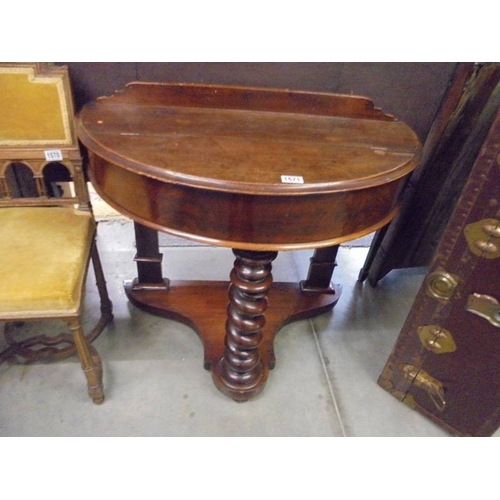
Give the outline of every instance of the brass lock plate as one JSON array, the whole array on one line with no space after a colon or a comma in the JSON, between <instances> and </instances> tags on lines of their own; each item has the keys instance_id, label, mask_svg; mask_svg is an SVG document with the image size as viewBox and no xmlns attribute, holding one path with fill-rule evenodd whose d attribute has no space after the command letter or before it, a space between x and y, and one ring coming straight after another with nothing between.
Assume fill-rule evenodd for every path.
<instances>
[{"instance_id":1,"label":"brass lock plate","mask_svg":"<svg viewBox=\"0 0 500 500\"><path fill-rule=\"evenodd\" d=\"M471 252L478 256L488 259L494 259L500 257L500 221L496 219L485 219L467 225L464 230L464 234Z\"/></svg>"},{"instance_id":2,"label":"brass lock plate","mask_svg":"<svg viewBox=\"0 0 500 500\"><path fill-rule=\"evenodd\" d=\"M436 354L442 354L454 352L457 348L456 344L450 331L438 325L425 325L418 328L417 331L421 342L424 348Z\"/></svg>"}]
</instances>

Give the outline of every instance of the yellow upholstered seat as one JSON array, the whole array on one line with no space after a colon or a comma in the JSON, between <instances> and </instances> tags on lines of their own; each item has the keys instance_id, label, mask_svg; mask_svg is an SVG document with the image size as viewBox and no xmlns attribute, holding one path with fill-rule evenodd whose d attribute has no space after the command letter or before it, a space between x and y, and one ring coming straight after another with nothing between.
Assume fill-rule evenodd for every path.
<instances>
[{"instance_id":1,"label":"yellow upholstered seat","mask_svg":"<svg viewBox=\"0 0 500 500\"><path fill-rule=\"evenodd\" d=\"M95 229L95 223L90 212L58 207L10 207L0 209L0 274L3 278L0 294L0 316L14 318L69 316L77 314L80 309L85 276Z\"/></svg>"}]
</instances>

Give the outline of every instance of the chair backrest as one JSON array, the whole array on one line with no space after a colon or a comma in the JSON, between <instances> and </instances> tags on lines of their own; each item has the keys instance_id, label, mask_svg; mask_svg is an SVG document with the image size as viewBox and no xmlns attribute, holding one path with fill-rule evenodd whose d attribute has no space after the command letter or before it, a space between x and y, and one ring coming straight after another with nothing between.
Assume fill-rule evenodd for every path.
<instances>
[{"instance_id":1,"label":"chair backrest","mask_svg":"<svg viewBox=\"0 0 500 500\"><path fill-rule=\"evenodd\" d=\"M47 63L0 63L0 149L0 206L30 206L77 205L80 209L90 210L89 195L84 175L82 157L74 129L74 106L67 67L57 67Z\"/></svg>"}]
</instances>

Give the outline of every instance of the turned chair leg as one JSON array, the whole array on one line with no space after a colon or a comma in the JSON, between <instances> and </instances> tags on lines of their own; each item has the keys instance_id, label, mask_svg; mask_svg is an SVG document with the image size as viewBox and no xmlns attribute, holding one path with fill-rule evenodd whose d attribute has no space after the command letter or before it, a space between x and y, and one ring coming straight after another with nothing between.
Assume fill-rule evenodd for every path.
<instances>
[{"instance_id":1,"label":"turned chair leg","mask_svg":"<svg viewBox=\"0 0 500 500\"><path fill-rule=\"evenodd\" d=\"M109 297L105 279L100 258L95 240L94 240L91 251L91 255L94 272L95 277L101 304L101 313L106 323L113 319L112 308L112 303Z\"/></svg>"},{"instance_id":2,"label":"turned chair leg","mask_svg":"<svg viewBox=\"0 0 500 500\"><path fill-rule=\"evenodd\" d=\"M84 335L82 326L79 318L69 321L69 326L72 332L77 353L81 363L82 368L87 380L88 390L89 396L95 404L100 404L104 401L102 364L100 357L96 350L91 346Z\"/></svg>"}]
</instances>

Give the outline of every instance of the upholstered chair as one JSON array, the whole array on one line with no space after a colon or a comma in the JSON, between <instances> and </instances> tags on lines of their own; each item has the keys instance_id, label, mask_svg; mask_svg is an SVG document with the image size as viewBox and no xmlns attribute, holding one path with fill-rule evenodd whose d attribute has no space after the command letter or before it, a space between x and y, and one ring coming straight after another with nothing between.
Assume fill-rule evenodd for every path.
<instances>
[{"instance_id":1,"label":"upholstered chair","mask_svg":"<svg viewBox=\"0 0 500 500\"><path fill-rule=\"evenodd\" d=\"M0 288L0 320L4 325L4 349L0 354L0 362L19 362L54 361L77 353L87 381L89 395L96 405L104 401L102 364L100 357L92 343L112 319L112 310L95 240L96 226L82 165L82 158L73 127L74 112L67 68L40 63L0 64L0 196L0 274L2 281ZM101 304L100 317L96 326L86 334L83 329L84 296L90 262L94 271ZM64 322L69 329L67 333L55 334L42 333L30 337L16 338L23 325L38 325L45 321Z\"/></svg>"}]
</instances>

